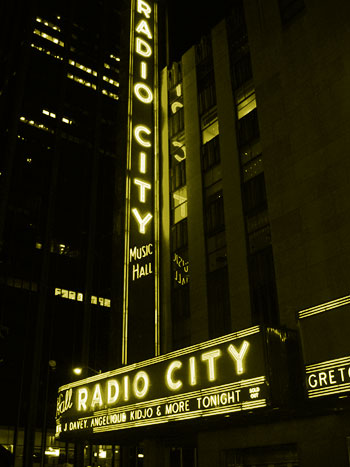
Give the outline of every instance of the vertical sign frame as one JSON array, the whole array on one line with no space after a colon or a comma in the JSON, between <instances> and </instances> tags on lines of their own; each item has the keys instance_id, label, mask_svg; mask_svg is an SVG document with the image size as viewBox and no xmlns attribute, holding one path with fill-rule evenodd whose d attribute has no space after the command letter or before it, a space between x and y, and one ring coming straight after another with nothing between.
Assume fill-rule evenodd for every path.
<instances>
[{"instance_id":1,"label":"vertical sign frame","mask_svg":"<svg viewBox=\"0 0 350 467\"><path fill-rule=\"evenodd\" d=\"M127 155L126 173L124 267L122 350L122 365L160 355L159 297L159 148L158 123L159 119L158 96L158 38L157 27L158 19L157 2L146 0L131 0L130 17L130 44L129 67Z\"/></svg>"}]
</instances>

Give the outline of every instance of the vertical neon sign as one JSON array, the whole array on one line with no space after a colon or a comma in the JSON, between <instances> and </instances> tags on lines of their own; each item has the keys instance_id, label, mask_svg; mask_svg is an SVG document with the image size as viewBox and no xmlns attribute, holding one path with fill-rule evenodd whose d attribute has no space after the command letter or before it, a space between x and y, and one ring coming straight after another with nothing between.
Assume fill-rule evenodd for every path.
<instances>
[{"instance_id":1,"label":"vertical neon sign","mask_svg":"<svg viewBox=\"0 0 350 467\"><path fill-rule=\"evenodd\" d=\"M126 188L124 277L122 363L125 364L159 355L159 248L158 151L159 146L158 135L158 68L157 5L154 1L131 0L129 78L128 113L128 134Z\"/></svg>"}]
</instances>

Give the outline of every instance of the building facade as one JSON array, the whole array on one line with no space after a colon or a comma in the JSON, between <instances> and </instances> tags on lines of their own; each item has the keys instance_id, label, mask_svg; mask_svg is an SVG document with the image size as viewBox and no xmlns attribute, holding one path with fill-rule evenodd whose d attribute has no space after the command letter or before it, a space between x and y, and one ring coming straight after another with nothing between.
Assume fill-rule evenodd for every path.
<instances>
[{"instance_id":1,"label":"building facade","mask_svg":"<svg viewBox=\"0 0 350 467\"><path fill-rule=\"evenodd\" d=\"M168 115L168 138L163 140L163 154L169 153L163 167L163 197L165 214L170 220L166 235L170 238L164 258L163 273L169 278L172 312L167 322L167 340L176 349L254 326L289 330L288 373L295 386L280 367L279 377L291 390L284 401L275 401L271 383L272 399L268 409L260 409L248 416L231 415L231 424L222 418L222 427L198 427L193 445L196 450L198 465L250 465L349 465L349 429L347 359L350 350L345 334L349 329L349 281L345 272L349 263L348 224L349 203L348 164L345 148L348 142L349 102L344 90L349 77L349 31L343 15L349 8L343 3L343 12L335 11L328 2L319 5L311 1L261 1L236 2L230 15L183 55L182 59L163 72L164 97L163 108Z\"/></svg>"}]
</instances>

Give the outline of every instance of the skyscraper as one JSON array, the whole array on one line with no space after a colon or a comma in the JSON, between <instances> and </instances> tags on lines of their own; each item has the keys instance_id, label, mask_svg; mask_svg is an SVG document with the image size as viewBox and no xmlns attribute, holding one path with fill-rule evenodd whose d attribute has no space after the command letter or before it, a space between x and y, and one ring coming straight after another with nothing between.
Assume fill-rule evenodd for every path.
<instances>
[{"instance_id":1,"label":"skyscraper","mask_svg":"<svg viewBox=\"0 0 350 467\"><path fill-rule=\"evenodd\" d=\"M71 371L75 365L83 366L86 375L89 367L98 370L107 370L111 323L112 252L113 232L117 235L117 218L113 216L116 198L118 163L116 137L120 123L118 112L120 60L120 5L110 2L32 2L7 2L2 19L1 76L1 247L1 365L2 399L8 401L1 414L1 426L25 427L24 456L28 463L33 447L35 426L42 427L47 414L52 426L56 403L50 396L45 404L47 391L72 378ZM23 431L15 431L8 436L9 444L16 444L11 438L13 433L17 439L17 456L22 457ZM122 250L115 255L122 265ZM40 458L43 453L34 452Z\"/></svg>"}]
</instances>

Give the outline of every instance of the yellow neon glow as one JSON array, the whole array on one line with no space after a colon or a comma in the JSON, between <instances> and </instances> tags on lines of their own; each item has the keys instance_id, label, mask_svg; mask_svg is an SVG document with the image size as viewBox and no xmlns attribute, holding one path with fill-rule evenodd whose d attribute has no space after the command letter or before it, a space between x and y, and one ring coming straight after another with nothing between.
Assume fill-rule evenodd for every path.
<instances>
[{"instance_id":1,"label":"yellow neon glow","mask_svg":"<svg viewBox=\"0 0 350 467\"><path fill-rule=\"evenodd\" d=\"M124 388L124 400L127 401L129 400L129 380L128 376L126 376L123 378Z\"/></svg>"},{"instance_id":2,"label":"yellow neon glow","mask_svg":"<svg viewBox=\"0 0 350 467\"><path fill-rule=\"evenodd\" d=\"M140 162L139 171L143 174L147 173L146 172L146 153L142 152L140 152Z\"/></svg>"},{"instance_id":3,"label":"yellow neon glow","mask_svg":"<svg viewBox=\"0 0 350 467\"><path fill-rule=\"evenodd\" d=\"M343 357L326 361L321 362L316 364L308 365L306 367L306 373L311 372L333 368L344 365L350 365L350 356L345 356L347 357Z\"/></svg>"},{"instance_id":4,"label":"yellow neon glow","mask_svg":"<svg viewBox=\"0 0 350 467\"><path fill-rule=\"evenodd\" d=\"M86 401L87 403L88 393L87 388L83 387L78 389L78 402L77 409L78 411L83 410L87 410L87 406Z\"/></svg>"},{"instance_id":5,"label":"yellow neon glow","mask_svg":"<svg viewBox=\"0 0 350 467\"><path fill-rule=\"evenodd\" d=\"M136 83L134 87L134 91L137 98L144 103L151 103L153 100L153 94L149 86L143 83Z\"/></svg>"},{"instance_id":6,"label":"yellow neon glow","mask_svg":"<svg viewBox=\"0 0 350 467\"><path fill-rule=\"evenodd\" d=\"M134 184L138 185L140 188L139 192L140 196L139 200L144 203L146 200L146 189L151 189L151 184L148 183L138 179L134 179Z\"/></svg>"},{"instance_id":7,"label":"yellow neon glow","mask_svg":"<svg viewBox=\"0 0 350 467\"><path fill-rule=\"evenodd\" d=\"M166 383L167 387L171 390L177 390L181 388L183 384L182 384L181 380L174 381L173 376L173 372L178 369L182 368L182 362L178 360L174 360L169 366L166 372Z\"/></svg>"},{"instance_id":8,"label":"yellow neon glow","mask_svg":"<svg viewBox=\"0 0 350 467\"><path fill-rule=\"evenodd\" d=\"M112 379L108 381L107 388L107 403L110 404L111 404L117 401L119 396L119 384L117 380L113 379Z\"/></svg>"},{"instance_id":9,"label":"yellow neon glow","mask_svg":"<svg viewBox=\"0 0 350 467\"><path fill-rule=\"evenodd\" d=\"M205 353L201 355L201 360L204 361L208 362L208 377L209 381L215 381L216 377L215 366L215 359L221 356L221 351L220 349L216 349Z\"/></svg>"},{"instance_id":10,"label":"yellow neon glow","mask_svg":"<svg viewBox=\"0 0 350 467\"><path fill-rule=\"evenodd\" d=\"M152 49L151 47L146 41L139 37L137 37L136 40L136 53L137 53L142 56L146 57L150 57L152 54Z\"/></svg>"},{"instance_id":11,"label":"yellow neon glow","mask_svg":"<svg viewBox=\"0 0 350 467\"><path fill-rule=\"evenodd\" d=\"M174 115L177 111L179 109L183 107L183 104L181 102L177 101L176 101L171 104L171 110Z\"/></svg>"},{"instance_id":12,"label":"yellow neon glow","mask_svg":"<svg viewBox=\"0 0 350 467\"><path fill-rule=\"evenodd\" d=\"M195 357L190 357L189 361L190 371L190 385L193 386L197 384L196 364L196 360Z\"/></svg>"},{"instance_id":13,"label":"yellow neon glow","mask_svg":"<svg viewBox=\"0 0 350 467\"><path fill-rule=\"evenodd\" d=\"M143 79L147 79L147 63L143 61L142 61L140 66L141 68L140 72L142 80Z\"/></svg>"},{"instance_id":14,"label":"yellow neon glow","mask_svg":"<svg viewBox=\"0 0 350 467\"><path fill-rule=\"evenodd\" d=\"M102 398L101 389L100 384L96 384L93 395L92 399L91 404L92 409L94 409L95 405L99 405L101 407L103 403Z\"/></svg>"},{"instance_id":15,"label":"yellow neon glow","mask_svg":"<svg viewBox=\"0 0 350 467\"><path fill-rule=\"evenodd\" d=\"M147 19L149 19L152 11L151 7L148 3L143 0L137 0L137 12L144 15Z\"/></svg>"},{"instance_id":16,"label":"yellow neon glow","mask_svg":"<svg viewBox=\"0 0 350 467\"><path fill-rule=\"evenodd\" d=\"M142 420L138 419L124 423L119 427L125 429L138 426L152 425L169 421L191 419L200 417L216 415L235 412L245 410L250 410L266 406L266 399L262 399L244 402L240 402L238 397L230 402L228 393L227 396L220 394L224 391L236 391L244 387L256 386L265 383L265 377L252 378L252 379L199 391L196 391L182 395L177 395L155 400L141 402L128 406L128 411L146 410L156 412L156 407L163 404L169 407L173 404L181 405L180 400L184 401L182 405L186 404L186 400L195 398L199 398L202 402L204 398L210 398L210 403L208 408L204 408L201 403L201 408L190 412L176 413L170 410L166 412L167 413L156 418ZM95 413L92 417L88 417L84 419L93 418L97 416L101 417L115 414L121 416L125 421L125 407L120 407L115 409L105 409ZM106 426L96 426L95 432L113 431L119 428L114 425ZM218 405L219 402L224 404L222 406Z\"/></svg>"},{"instance_id":17,"label":"yellow neon glow","mask_svg":"<svg viewBox=\"0 0 350 467\"><path fill-rule=\"evenodd\" d=\"M149 28L148 24L145 20L141 20L137 25L136 28L136 32L140 34L144 34L149 38L147 39L152 39L153 37Z\"/></svg>"},{"instance_id":18,"label":"yellow neon glow","mask_svg":"<svg viewBox=\"0 0 350 467\"><path fill-rule=\"evenodd\" d=\"M160 355L143 361L138 362L112 370L107 373L92 376L83 381L86 383L96 381L107 377L111 377L123 374L126 372L161 362L167 361L215 346L226 343L259 333L261 332L260 326L254 326L249 328L222 336L184 348L165 354ZM83 383L80 381L76 381L63 386L59 388L60 391L79 386ZM258 380L243 380L245 381L249 381L249 384L259 384ZM129 258L129 251L128 249L127 257Z\"/></svg>"},{"instance_id":19,"label":"yellow neon glow","mask_svg":"<svg viewBox=\"0 0 350 467\"><path fill-rule=\"evenodd\" d=\"M244 372L243 365L243 360L247 351L249 347L249 342L247 341L243 341L241 348L238 352L232 343L228 348L229 353L233 358L235 361L237 366L236 370L237 374L241 374Z\"/></svg>"},{"instance_id":20,"label":"yellow neon glow","mask_svg":"<svg viewBox=\"0 0 350 467\"><path fill-rule=\"evenodd\" d=\"M139 144L145 147L151 147L151 143L149 140L143 139L145 138L141 136L144 134L149 135L151 134L151 131L147 126L143 125L137 125L134 130L134 134L135 138Z\"/></svg>"},{"instance_id":21,"label":"yellow neon glow","mask_svg":"<svg viewBox=\"0 0 350 467\"><path fill-rule=\"evenodd\" d=\"M155 250L155 257L154 266L155 270L154 277L154 315L155 337L155 354L156 356L160 355L160 311L159 304L160 300L159 281L159 198L159 108L158 106L159 102L158 89L159 91L158 76L158 31L157 27L158 23L158 13L157 2L154 5L154 67L154 94L155 98L154 107L154 183L155 187L154 192L154 228Z\"/></svg>"},{"instance_id":22,"label":"yellow neon glow","mask_svg":"<svg viewBox=\"0 0 350 467\"><path fill-rule=\"evenodd\" d=\"M299 311L298 313L299 319L307 318L307 317L333 309L350 304L350 295L348 295L319 305Z\"/></svg>"},{"instance_id":23,"label":"yellow neon glow","mask_svg":"<svg viewBox=\"0 0 350 467\"><path fill-rule=\"evenodd\" d=\"M149 388L150 382L148 374L144 371L139 371L135 376L133 384L133 388L135 396L138 398L143 398L147 393ZM141 390L140 388L140 380L142 383Z\"/></svg>"},{"instance_id":24,"label":"yellow neon glow","mask_svg":"<svg viewBox=\"0 0 350 467\"><path fill-rule=\"evenodd\" d=\"M133 207L132 212L139 224L139 232L143 234L145 233L145 227L152 218L153 216L149 213L148 212L144 218L141 218L141 217L137 209L138 208L134 208Z\"/></svg>"}]
</instances>

